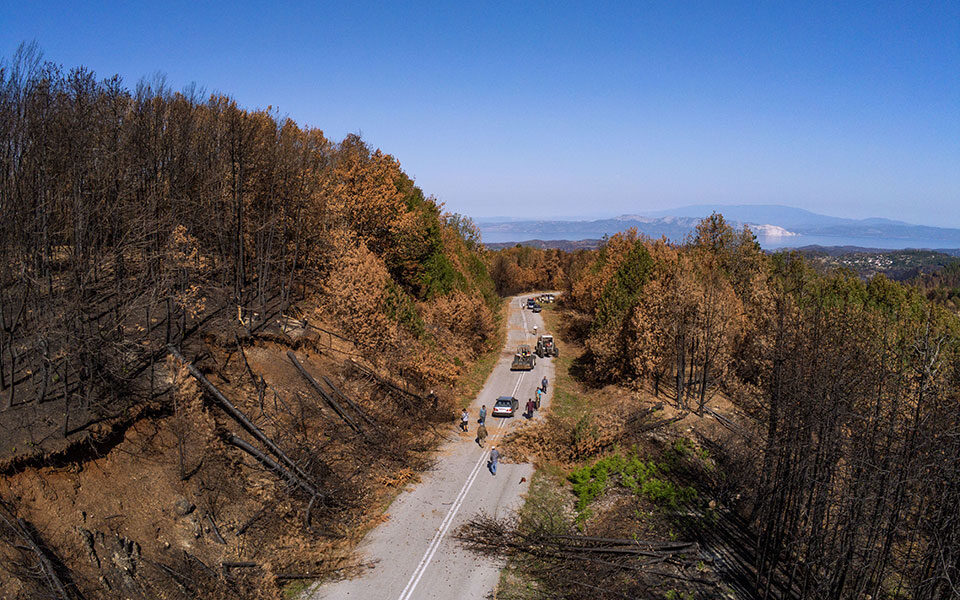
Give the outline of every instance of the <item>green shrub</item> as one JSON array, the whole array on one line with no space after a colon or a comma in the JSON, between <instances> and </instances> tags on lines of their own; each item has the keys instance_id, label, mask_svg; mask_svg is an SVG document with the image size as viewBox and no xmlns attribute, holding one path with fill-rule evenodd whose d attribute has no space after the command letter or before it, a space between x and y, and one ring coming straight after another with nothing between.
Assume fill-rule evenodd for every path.
<instances>
[{"instance_id":1,"label":"green shrub","mask_svg":"<svg viewBox=\"0 0 960 600\"><path fill-rule=\"evenodd\" d=\"M578 513L577 521L585 520L589 515L588 508L590 503L601 495L607 488L613 477L617 478L619 484L633 493L669 510L676 510L696 499L697 493L693 487L677 485L664 477L671 471L667 464L644 460L636 453L624 455L618 452L604 457L592 465L582 467L570 473L568 479L573 485L573 492L577 499L575 507Z\"/></svg>"},{"instance_id":2,"label":"green shrub","mask_svg":"<svg viewBox=\"0 0 960 600\"><path fill-rule=\"evenodd\" d=\"M406 292L391 280L387 283L385 306L385 310L386 314L408 329L418 337L423 338L425 331L425 324L415 308L414 302Z\"/></svg>"},{"instance_id":3,"label":"green shrub","mask_svg":"<svg viewBox=\"0 0 960 600\"><path fill-rule=\"evenodd\" d=\"M656 478L650 478L641 485L641 493L651 501L670 510L675 510L695 499L697 494L694 488L687 486L678 486L672 482L667 480Z\"/></svg>"},{"instance_id":4,"label":"green shrub","mask_svg":"<svg viewBox=\"0 0 960 600\"><path fill-rule=\"evenodd\" d=\"M583 513L592 501L605 491L607 483L613 464L610 457L601 460L591 466L585 466L572 472L568 477L573 485L573 492L577 498L576 509L579 513Z\"/></svg>"}]
</instances>

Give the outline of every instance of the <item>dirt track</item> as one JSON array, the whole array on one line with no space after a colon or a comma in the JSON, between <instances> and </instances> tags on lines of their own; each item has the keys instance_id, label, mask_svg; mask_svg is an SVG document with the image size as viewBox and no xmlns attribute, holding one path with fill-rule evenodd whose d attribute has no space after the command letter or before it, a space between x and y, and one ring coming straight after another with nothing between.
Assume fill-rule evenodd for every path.
<instances>
[{"instance_id":1,"label":"dirt track","mask_svg":"<svg viewBox=\"0 0 960 600\"><path fill-rule=\"evenodd\" d=\"M498 396L512 394L520 400L521 409L545 375L553 382L553 364L551 359L538 359L535 369L529 372L510 372L510 362L517 345L523 343L534 344L533 326L543 331L541 316L521 308L519 296L511 301L508 319L508 334L506 348L479 395L470 406L471 425L469 434L462 434L451 424L451 440L442 447L434 470L425 474L420 483L405 490L389 508L386 521L370 533L359 548L363 560L373 563L373 567L356 579L329 583L311 588L304 596L313 600L360 599L380 598L389 600L428 599L481 599L491 597L498 580L501 565L467 552L450 536L458 527L479 511L496 515L519 507L533 472L532 464L500 464L495 477L486 468L489 451L523 417L486 419L490 437L482 450L474 441L477 416L480 405L486 405L489 412ZM542 409L548 407L553 388L543 399Z\"/></svg>"}]
</instances>

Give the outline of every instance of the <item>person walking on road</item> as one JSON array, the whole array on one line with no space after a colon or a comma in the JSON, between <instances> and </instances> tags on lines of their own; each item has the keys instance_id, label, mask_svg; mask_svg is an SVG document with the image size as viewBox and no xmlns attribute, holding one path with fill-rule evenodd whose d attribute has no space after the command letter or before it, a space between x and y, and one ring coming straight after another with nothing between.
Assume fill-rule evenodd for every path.
<instances>
[{"instance_id":1,"label":"person walking on road","mask_svg":"<svg viewBox=\"0 0 960 600\"><path fill-rule=\"evenodd\" d=\"M539 408L540 405L543 392L542 388L537 388L536 391L536 408Z\"/></svg>"},{"instance_id":2,"label":"person walking on road","mask_svg":"<svg viewBox=\"0 0 960 600\"><path fill-rule=\"evenodd\" d=\"M485 405L482 405L481 410L480 408L478 422L481 425L485 425L485 421L487 413L487 411Z\"/></svg>"},{"instance_id":3,"label":"person walking on road","mask_svg":"<svg viewBox=\"0 0 960 600\"><path fill-rule=\"evenodd\" d=\"M525 417L528 419L532 418L536 409L536 405L531 398L527 400L526 406L526 410Z\"/></svg>"},{"instance_id":4,"label":"person walking on road","mask_svg":"<svg viewBox=\"0 0 960 600\"><path fill-rule=\"evenodd\" d=\"M544 394L547 392L548 380L546 376L544 376L541 382L541 388Z\"/></svg>"},{"instance_id":5,"label":"person walking on road","mask_svg":"<svg viewBox=\"0 0 960 600\"><path fill-rule=\"evenodd\" d=\"M488 463L488 467L492 475L495 476L496 474L497 466L500 454L496 447L494 446L491 451L490 456Z\"/></svg>"},{"instance_id":6,"label":"person walking on road","mask_svg":"<svg viewBox=\"0 0 960 600\"><path fill-rule=\"evenodd\" d=\"M461 416L460 425L462 432L468 432L469 415L467 410L463 409Z\"/></svg>"},{"instance_id":7,"label":"person walking on road","mask_svg":"<svg viewBox=\"0 0 960 600\"><path fill-rule=\"evenodd\" d=\"M486 438L488 437L488 432L484 424L481 423L477 429L477 436L476 441L480 447L484 447Z\"/></svg>"}]
</instances>

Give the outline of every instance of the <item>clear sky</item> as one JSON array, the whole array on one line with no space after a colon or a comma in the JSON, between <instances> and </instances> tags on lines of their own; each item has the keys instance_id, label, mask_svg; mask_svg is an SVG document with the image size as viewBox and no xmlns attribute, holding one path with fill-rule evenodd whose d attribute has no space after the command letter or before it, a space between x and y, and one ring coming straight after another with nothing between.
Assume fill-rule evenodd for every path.
<instances>
[{"instance_id":1,"label":"clear sky","mask_svg":"<svg viewBox=\"0 0 960 600\"><path fill-rule=\"evenodd\" d=\"M433 194L451 210L478 217L500 215L543 218L639 213L689 204L782 203L842 217L881 216L928 224L960 226L960 2L701 2L533 3L303 2L45 2L0 0L0 57L9 58L21 41L37 40L47 59L68 67L85 65L103 76L119 73L130 86L159 72L177 90L192 82L207 90L227 93L249 108L271 106L301 123L321 128L333 140L358 131L371 144L395 155L427 194Z\"/></svg>"}]
</instances>

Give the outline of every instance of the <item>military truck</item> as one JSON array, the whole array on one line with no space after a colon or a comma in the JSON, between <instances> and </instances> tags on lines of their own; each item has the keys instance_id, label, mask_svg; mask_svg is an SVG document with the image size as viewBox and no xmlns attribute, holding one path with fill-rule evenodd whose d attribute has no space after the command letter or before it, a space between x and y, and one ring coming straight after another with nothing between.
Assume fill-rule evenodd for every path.
<instances>
[{"instance_id":1,"label":"military truck","mask_svg":"<svg viewBox=\"0 0 960 600\"><path fill-rule=\"evenodd\" d=\"M531 370L535 367L536 361L536 356L531 351L530 347L527 345L520 345L514 357L511 366L511 370Z\"/></svg>"},{"instance_id":2,"label":"military truck","mask_svg":"<svg viewBox=\"0 0 960 600\"><path fill-rule=\"evenodd\" d=\"M559 351L552 335L540 335L535 348L535 354L541 358L548 357L555 357L559 355Z\"/></svg>"}]
</instances>

